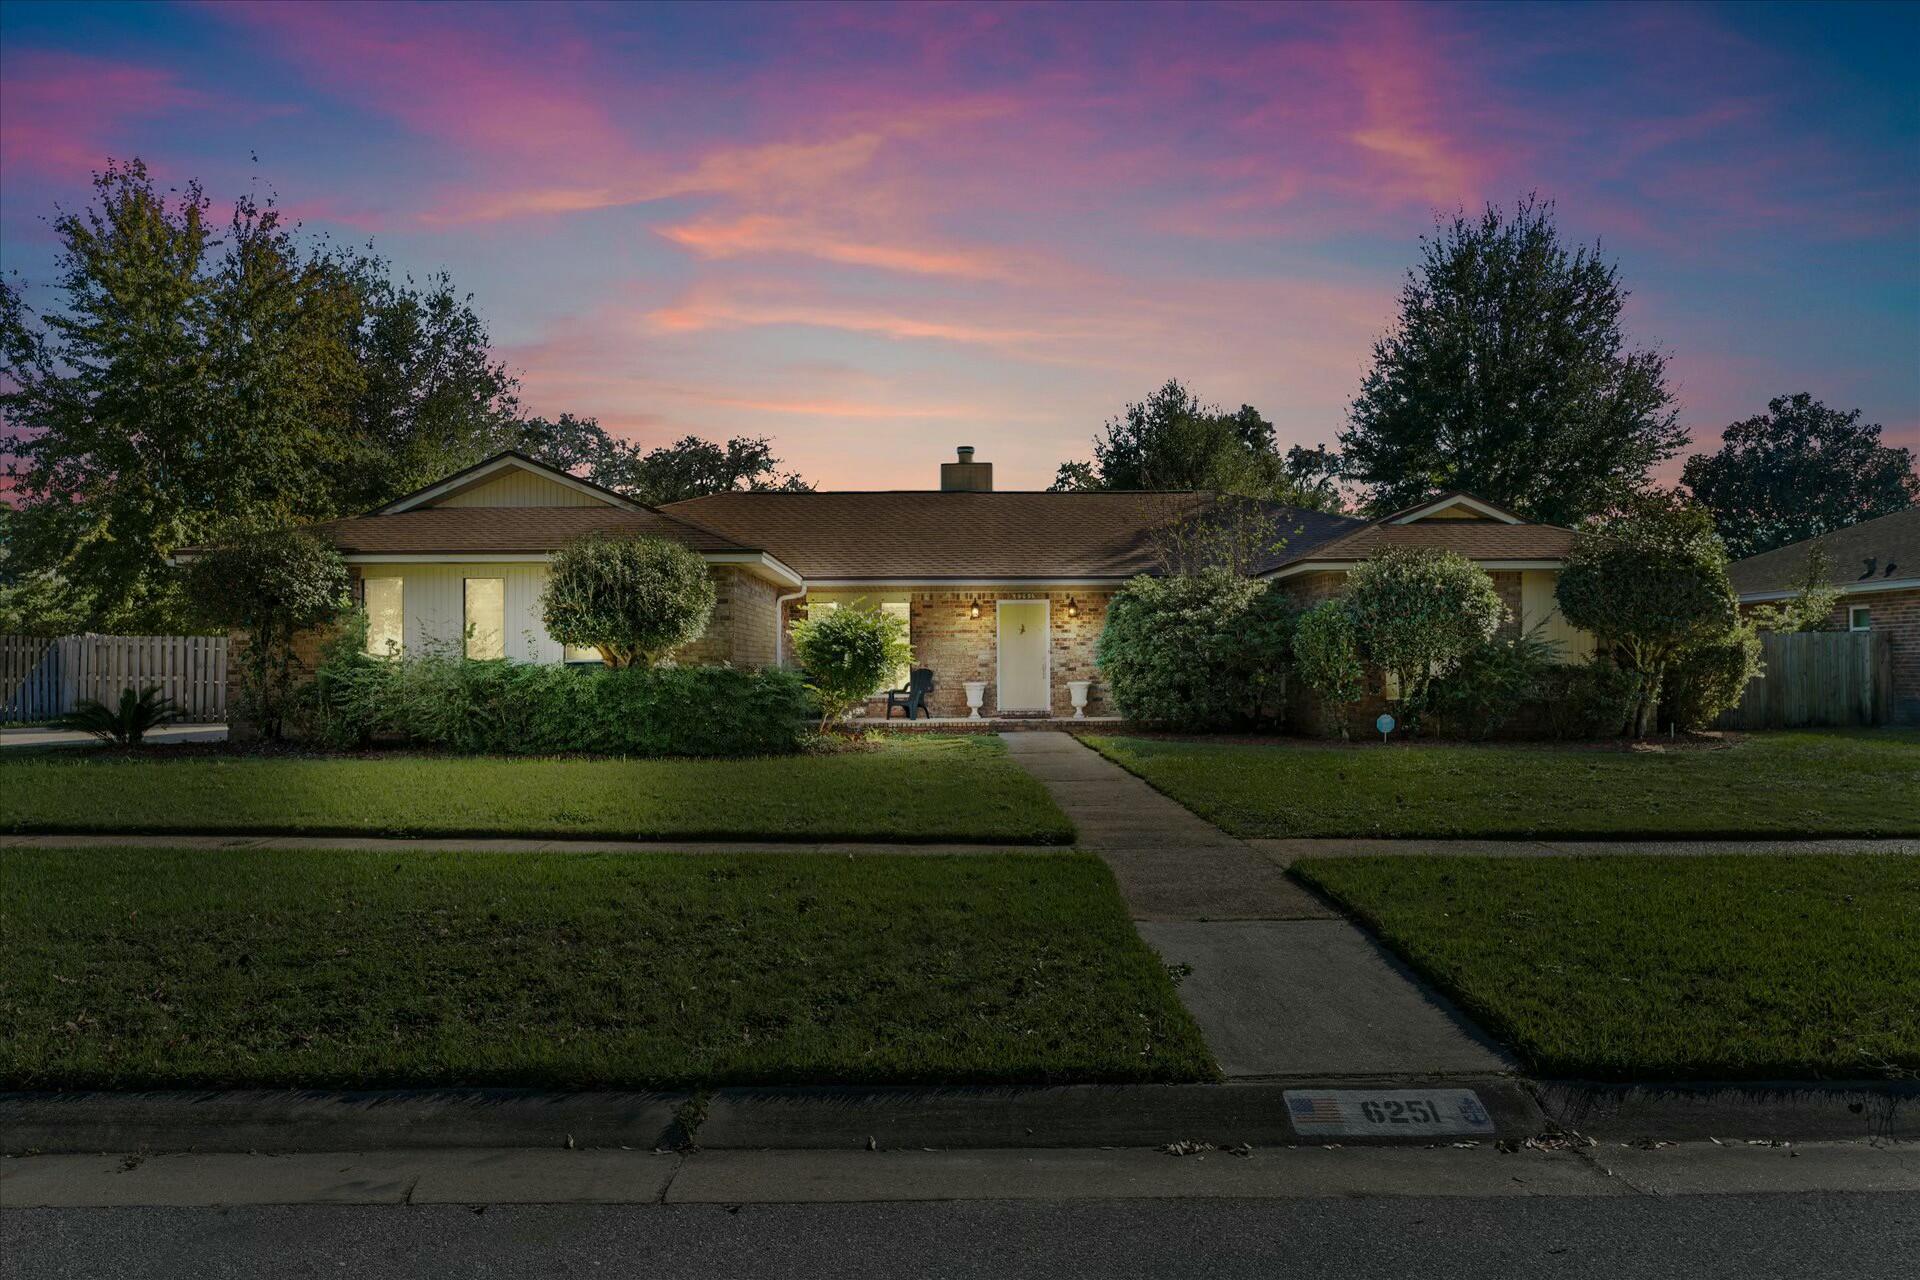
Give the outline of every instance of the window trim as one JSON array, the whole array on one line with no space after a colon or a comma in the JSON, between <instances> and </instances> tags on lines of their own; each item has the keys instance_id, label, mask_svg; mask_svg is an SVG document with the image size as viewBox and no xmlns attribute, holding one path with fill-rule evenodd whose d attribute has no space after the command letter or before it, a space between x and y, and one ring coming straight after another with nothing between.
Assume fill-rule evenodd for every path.
<instances>
[{"instance_id":1,"label":"window trim","mask_svg":"<svg viewBox=\"0 0 1920 1280\"><path fill-rule=\"evenodd\" d=\"M481 661L496 661L506 659L506 580L504 576L487 575L478 577L462 577L462 657L468 660ZM470 585L475 582L497 582L500 586L500 600L499 653L496 657L475 658L471 650L477 628L470 634L469 628L474 626L471 616Z\"/></svg>"},{"instance_id":2,"label":"window trim","mask_svg":"<svg viewBox=\"0 0 1920 1280\"><path fill-rule=\"evenodd\" d=\"M1853 633L1872 632L1871 605L1848 605L1848 632ZM1858 619L1861 615L1865 615L1866 619L1865 625L1860 625Z\"/></svg>"}]
</instances>

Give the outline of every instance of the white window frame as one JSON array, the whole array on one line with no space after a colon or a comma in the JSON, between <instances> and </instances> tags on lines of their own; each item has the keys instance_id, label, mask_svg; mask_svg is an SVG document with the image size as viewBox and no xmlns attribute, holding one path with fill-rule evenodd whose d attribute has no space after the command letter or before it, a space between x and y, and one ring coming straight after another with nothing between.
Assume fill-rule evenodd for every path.
<instances>
[{"instance_id":1,"label":"white window frame","mask_svg":"<svg viewBox=\"0 0 1920 1280\"><path fill-rule=\"evenodd\" d=\"M367 655L378 657L397 657L404 653L405 580L403 575L375 575L362 577L360 581L360 600L363 612L367 614L369 627L366 644ZM396 597L395 606L397 634L392 635L393 644L390 649L384 642L385 636L377 646L373 628L373 614L367 599L368 586L376 582L393 584Z\"/></svg>"},{"instance_id":2,"label":"white window frame","mask_svg":"<svg viewBox=\"0 0 1920 1280\"><path fill-rule=\"evenodd\" d=\"M1868 632L1872 630L1871 611L1871 605L1850 605L1848 611L1848 632ZM1863 615L1865 620L1863 625L1861 621Z\"/></svg>"},{"instance_id":3,"label":"white window frame","mask_svg":"<svg viewBox=\"0 0 1920 1280\"><path fill-rule=\"evenodd\" d=\"M506 658L506 579L499 576L488 575L477 577L462 577L462 656L471 660L498 660ZM479 632L471 616L471 585L476 582L498 582L500 590L499 654L477 659L471 650L475 639Z\"/></svg>"},{"instance_id":4,"label":"white window frame","mask_svg":"<svg viewBox=\"0 0 1920 1280\"><path fill-rule=\"evenodd\" d=\"M1046 597L1027 599L999 599L995 601L995 674L994 697L996 712L1016 711L1021 712L1039 711L1051 716L1053 687L1051 673L1051 599ZM1043 606L1043 705L1038 708L1007 708L1004 703L1004 685L1002 674L1001 614L1004 606L1009 605L1039 604Z\"/></svg>"}]
</instances>

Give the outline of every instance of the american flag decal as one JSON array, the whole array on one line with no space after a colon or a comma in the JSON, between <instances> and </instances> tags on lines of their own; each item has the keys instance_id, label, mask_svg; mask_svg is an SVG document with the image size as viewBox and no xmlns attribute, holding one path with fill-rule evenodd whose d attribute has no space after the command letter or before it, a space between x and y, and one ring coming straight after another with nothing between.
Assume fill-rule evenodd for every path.
<instances>
[{"instance_id":1,"label":"american flag decal","mask_svg":"<svg viewBox=\"0 0 1920 1280\"><path fill-rule=\"evenodd\" d=\"M1323 1124L1342 1124L1346 1117L1338 1099L1327 1093L1311 1094L1294 1093L1290 1091L1287 1095L1290 1114L1296 1123Z\"/></svg>"}]
</instances>

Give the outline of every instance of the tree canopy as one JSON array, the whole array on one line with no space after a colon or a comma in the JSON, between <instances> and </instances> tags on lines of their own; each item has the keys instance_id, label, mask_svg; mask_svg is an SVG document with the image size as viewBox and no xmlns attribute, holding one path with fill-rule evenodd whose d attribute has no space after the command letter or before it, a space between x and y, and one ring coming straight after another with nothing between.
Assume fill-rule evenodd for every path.
<instances>
[{"instance_id":1,"label":"tree canopy","mask_svg":"<svg viewBox=\"0 0 1920 1280\"><path fill-rule=\"evenodd\" d=\"M1642 486L1651 468L1676 454L1687 441L1665 383L1664 358L1656 351L1628 350L1620 319L1627 292L1597 246L1570 249L1561 241L1552 204L1529 197L1509 215L1490 205L1478 219L1459 214L1421 241L1421 253L1401 292L1401 314L1391 331L1374 344L1373 361L1341 437L1344 476L1367 488L1370 507L1378 514L1411 505L1438 491L1462 489L1538 521L1570 525Z\"/></svg>"},{"instance_id":2,"label":"tree canopy","mask_svg":"<svg viewBox=\"0 0 1920 1280\"><path fill-rule=\"evenodd\" d=\"M594 535L571 542L554 556L542 597L543 621L550 636L566 645L598 649L608 667L650 666L703 633L716 603L716 588L705 563L695 551L665 539Z\"/></svg>"},{"instance_id":3,"label":"tree canopy","mask_svg":"<svg viewBox=\"0 0 1920 1280\"><path fill-rule=\"evenodd\" d=\"M1770 400L1767 412L1727 426L1719 451L1689 456L1682 474L1682 485L1711 513L1732 557L1740 559L1901 510L1920 502L1920 479L1913 450L1881 444L1882 426L1861 422L1860 410L1834 411L1805 392Z\"/></svg>"},{"instance_id":4,"label":"tree canopy","mask_svg":"<svg viewBox=\"0 0 1920 1280\"><path fill-rule=\"evenodd\" d=\"M1056 491L1115 490L1203 490L1273 500L1312 509L1339 510L1340 498L1334 483L1337 469L1324 447L1312 451L1295 445L1284 456L1278 451L1273 425L1249 404L1231 413L1203 402L1178 380L1170 380L1142 402L1130 403L1093 441L1093 460L1062 463L1051 488Z\"/></svg>"}]
</instances>

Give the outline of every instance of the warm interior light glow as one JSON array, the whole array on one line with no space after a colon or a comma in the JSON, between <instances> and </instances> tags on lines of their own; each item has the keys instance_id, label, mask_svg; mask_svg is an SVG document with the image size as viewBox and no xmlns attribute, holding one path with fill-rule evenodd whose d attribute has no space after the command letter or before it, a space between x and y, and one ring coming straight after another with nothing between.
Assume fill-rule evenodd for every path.
<instances>
[{"instance_id":1,"label":"warm interior light glow","mask_svg":"<svg viewBox=\"0 0 1920 1280\"><path fill-rule=\"evenodd\" d=\"M975 600L970 603L969 615L971 619L977 620L981 615L979 601Z\"/></svg>"},{"instance_id":2,"label":"warm interior light glow","mask_svg":"<svg viewBox=\"0 0 1920 1280\"><path fill-rule=\"evenodd\" d=\"M1079 615L1079 611L1076 600L1070 596L1067 606L1067 614L1070 619L1077 619Z\"/></svg>"}]
</instances>

